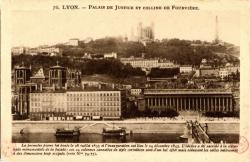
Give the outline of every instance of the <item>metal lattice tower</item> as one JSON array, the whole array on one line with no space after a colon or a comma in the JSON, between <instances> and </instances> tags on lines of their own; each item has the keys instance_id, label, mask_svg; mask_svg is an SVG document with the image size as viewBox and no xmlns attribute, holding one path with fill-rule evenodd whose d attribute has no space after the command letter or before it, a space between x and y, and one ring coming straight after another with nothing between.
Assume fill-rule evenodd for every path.
<instances>
[{"instance_id":1,"label":"metal lattice tower","mask_svg":"<svg viewBox=\"0 0 250 162\"><path fill-rule=\"evenodd\" d=\"M215 43L219 43L219 37L218 24L218 16L216 16L216 20L215 24L216 22L215 27L215 41L214 39Z\"/></svg>"}]
</instances>

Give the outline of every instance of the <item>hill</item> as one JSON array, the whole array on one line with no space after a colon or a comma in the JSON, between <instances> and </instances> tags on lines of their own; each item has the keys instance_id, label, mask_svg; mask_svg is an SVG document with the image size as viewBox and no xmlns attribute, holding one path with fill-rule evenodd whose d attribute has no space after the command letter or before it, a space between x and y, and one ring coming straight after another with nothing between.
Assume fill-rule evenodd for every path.
<instances>
[{"instance_id":1,"label":"hill","mask_svg":"<svg viewBox=\"0 0 250 162\"><path fill-rule=\"evenodd\" d=\"M129 56L139 57L144 54L145 58L164 58L175 62L179 64L186 64L199 65L202 59L213 60L217 60L219 65L226 55L228 55L228 62L235 62L235 60L229 57L231 56L236 57L237 61L239 54L239 47L233 45L228 43L216 44L207 42L203 42L198 40L194 41L187 40L173 39L164 39L161 41L147 43L145 47L141 42L124 41L124 40L120 38L106 37L107 38L97 39L88 43L80 42L78 47L73 47L62 45L56 45L63 50L63 56L71 56L82 57L85 53L94 54L102 54L106 53L115 52L118 54L118 57L131 57Z\"/></svg>"}]
</instances>

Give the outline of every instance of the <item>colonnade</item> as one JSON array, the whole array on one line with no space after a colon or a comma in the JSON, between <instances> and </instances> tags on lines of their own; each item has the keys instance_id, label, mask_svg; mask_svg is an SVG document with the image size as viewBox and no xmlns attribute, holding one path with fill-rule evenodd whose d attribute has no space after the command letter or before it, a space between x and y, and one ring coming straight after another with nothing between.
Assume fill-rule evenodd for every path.
<instances>
[{"instance_id":1,"label":"colonnade","mask_svg":"<svg viewBox=\"0 0 250 162\"><path fill-rule=\"evenodd\" d=\"M190 110L195 111L204 111L202 112L211 111L233 111L233 103L232 96L230 95L225 95L221 96L146 96L145 99L146 104L146 108L149 108L153 110L160 111L164 109L170 108L174 108L178 111L186 111Z\"/></svg>"}]
</instances>

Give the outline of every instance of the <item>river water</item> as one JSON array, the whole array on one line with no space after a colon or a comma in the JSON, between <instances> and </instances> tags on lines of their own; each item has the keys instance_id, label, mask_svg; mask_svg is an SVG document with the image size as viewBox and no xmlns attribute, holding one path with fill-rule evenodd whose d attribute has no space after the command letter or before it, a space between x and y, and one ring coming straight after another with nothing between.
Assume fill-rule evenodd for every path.
<instances>
[{"instance_id":1,"label":"river water","mask_svg":"<svg viewBox=\"0 0 250 162\"><path fill-rule=\"evenodd\" d=\"M88 133L83 133L78 137L80 138L56 138L54 134L52 133L28 133L23 135L19 134L13 134L12 138L12 142L15 143L187 143L187 140L179 138L182 134L178 134L156 133L137 133L129 135L128 134L125 138L121 137L104 137L100 134ZM238 143L239 141L239 135L237 134L212 134L208 136L210 137L210 139L215 143L219 143L223 141L227 143Z\"/></svg>"}]
</instances>

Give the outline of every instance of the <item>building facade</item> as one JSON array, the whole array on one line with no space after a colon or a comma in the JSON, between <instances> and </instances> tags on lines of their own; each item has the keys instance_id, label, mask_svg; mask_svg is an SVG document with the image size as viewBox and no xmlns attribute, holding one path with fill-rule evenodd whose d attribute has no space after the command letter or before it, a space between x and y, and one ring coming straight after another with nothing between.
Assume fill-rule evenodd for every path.
<instances>
[{"instance_id":1,"label":"building facade","mask_svg":"<svg viewBox=\"0 0 250 162\"><path fill-rule=\"evenodd\" d=\"M219 77L219 68L201 68L200 71L200 76L205 77Z\"/></svg>"},{"instance_id":2,"label":"building facade","mask_svg":"<svg viewBox=\"0 0 250 162\"><path fill-rule=\"evenodd\" d=\"M42 46L35 48L27 48L25 53L28 54L33 55L42 54L52 56L60 56L62 52L60 48L56 47Z\"/></svg>"},{"instance_id":3,"label":"building facade","mask_svg":"<svg viewBox=\"0 0 250 162\"><path fill-rule=\"evenodd\" d=\"M16 96L16 101L13 106L12 104L13 108L13 114L17 115L21 118L24 119L29 117L30 113L30 93L36 91L37 89L37 85L33 83L26 83L28 84L19 85L16 87L16 91L14 96Z\"/></svg>"},{"instance_id":4,"label":"building facade","mask_svg":"<svg viewBox=\"0 0 250 162\"><path fill-rule=\"evenodd\" d=\"M15 47L11 48L11 52L14 56L15 55L25 54L26 48L24 47Z\"/></svg>"},{"instance_id":5,"label":"building facade","mask_svg":"<svg viewBox=\"0 0 250 162\"><path fill-rule=\"evenodd\" d=\"M15 68L15 72L14 76L15 80L15 85L25 84L30 81L31 73L31 69L29 68L27 68L23 66Z\"/></svg>"},{"instance_id":6,"label":"building facade","mask_svg":"<svg viewBox=\"0 0 250 162\"><path fill-rule=\"evenodd\" d=\"M227 78L229 75L229 71L225 69L220 69L219 74L220 78L223 79Z\"/></svg>"},{"instance_id":7,"label":"building facade","mask_svg":"<svg viewBox=\"0 0 250 162\"><path fill-rule=\"evenodd\" d=\"M158 67L158 59L151 59L135 58L121 58L120 61L124 64L130 64L132 67L137 68L137 67L142 68L148 69Z\"/></svg>"},{"instance_id":8,"label":"building facade","mask_svg":"<svg viewBox=\"0 0 250 162\"><path fill-rule=\"evenodd\" d=\"M31 119L44 120L71 120L74 118L81 117L81 119L86 118L90 119L96 116L105 119L120 119L122 115L122 110L125 104L124 102L125 94L121 91L66 91L68 92L57 93L53 92L49 93L37 92L39 93L30 93L30 105Z\"/></svg>"},{"instance_id":9,"label":"building facade","mask_svg":"<svg viewBox=\"0 0 250 162\"><path fill-rule=\"evenodd\" d=\"M65 85L67 80L67 73L66 68L62 67L58 65L52 67L50 67L49 74L49 85L51 86L55 86L55 89L61 89L66 86Z\"/></svg>"},{"instance_id":10,"label":"building facade","mask_svg":"<svg viewBox=\"0 0 250 162\"><path fill-rule=\"evenodd\" d=\"M147 69L156 68L167 68L176 67L178 66L173 63L173 62L166 60L155 59L151 59L137 58L132 57L130 58L121 58L120 61L124 64L130 64L132 67L137 68Z\"/></svg>"},{"instance_id":11,"label":"building facade","mask_svg":"<svg viewBox=\"0 0 250 162\"><path fill-rule=\"evenodd\" d=\"M79 70L73 69L68 69L67 72L67 87L80 87L81 83L81 72Z\"/></svg>"},{"instance_id":12,"label":"building facade","mask_svg":"<svg viewBox=\"0 0 250 162\"><path fill-rule=\"evenodd\" d=\"M193 71L193 67L191 65L187 65L185 66L180 66L180 73L189 73Z\"/></svg>"},{"instance_id":13,"label":"building facade","mask_svg":"<svg viewBox=\"0 0 250 162\"><path fill-rule=\"evenodd\" d=\"M142 95L142 89L140 88L134 88L130 89L130 91L131 95L136 96Z\"/></svg>"},{"instance_id":14,"label":"building facade","mask_svg":"<svg viewBox=\"0 0 250 162\"><path fill-rule=\"evenodd\" d=\"M108 53L104 54L104 58L112 58L116 59L117 57L117 53L111 52L113 53Z\"/></svg>"},{"instance_id":15,"label":"building facade","mask_svg":"<svg viewBox=\"0 0 250 162\"><path fill-rule=\"evenodd\" d=\"M71 39L70 39L68 43L68 45L73 46L78 46L79 44L79 39L75 38Z\"/></svg>"},{"instance_id":16,"label":"building facade","mask_svg":"<svg viewBox=\"0 0 250 162\"><path fill-rule=\"evenodd\" d=\"M146 89L144 90L145 102L145 107L153 111L159 111L157 112L163 111L167 109L174 109L177 111L189 111L210 112L231 112L235 111L234 106L233 96L232 92L223 91L215 90L196 90L198 89L190 90L178 90L158 89Z\"/></svg>"},{"instance_id":17,"label":"building facade","mask_svg":"<svg viewBox=\"0 0 250 162\"><path fill-rule=\"evenodd\" d=\"M67 104L67 97L66 93L58 93L50 92L52 93L46 92L36 92L30 94L30 119L33 120L66 120Z\"/></svg>"}]
</instances>

